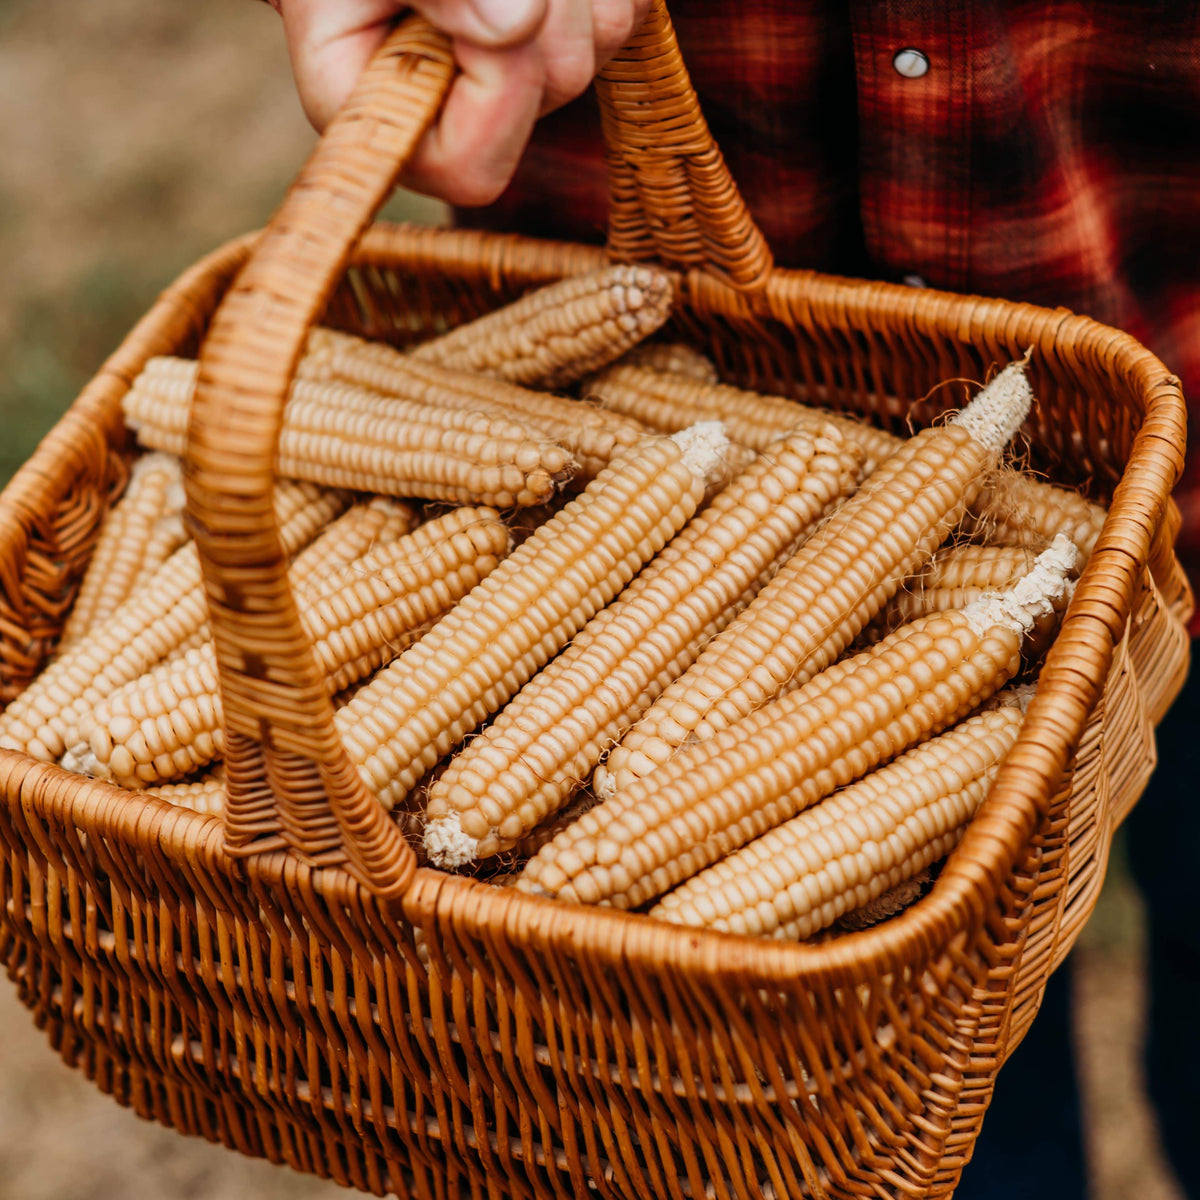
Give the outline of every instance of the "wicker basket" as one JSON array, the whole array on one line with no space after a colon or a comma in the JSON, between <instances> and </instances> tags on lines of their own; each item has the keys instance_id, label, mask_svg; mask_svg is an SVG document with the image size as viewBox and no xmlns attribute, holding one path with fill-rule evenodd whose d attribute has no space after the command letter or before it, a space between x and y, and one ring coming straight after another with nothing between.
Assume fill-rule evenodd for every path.
<instances>
[{"instance_id":1,"label":"wicker basket","mask_svg":"<svg viewBox=\"0 0 1200 1200\"><path fill-rule=\"evenodd\" d=\"M908 405L948 377L974 377L1031 346L1039 407L1028 428L1034 462L1112 502L1109 519L1045 667L1023 734L979 815L926 898L884 925L814 946L681 930L635 915L548 902L422 869L348 766L286 583L270 506L272 451L289 374L314 318L403 344L502 303L528 288L605 262L602 250L479 233L366 226L436 107L453 72L446 41L414 17L389 42L264 235L228 245L193 268L164 294L0 497L0 682L11 697L51 650L104 511L125 479L131 449L118 414L121 395L149 355L203 353L189 452L189 519L201 548L223 674L231 796L226 824L1 750L0 949L21 995L64 1058L144 1117L364 1189L422 1196L948 1196L969 1156L1000 1066L1030 1024L1045 984L1094 905L1114 828L1145 785L1154 757L1152 730L1184 678L1190 596L1171 549L1178 516L1167 496L1181 466L1185 416L1177 381L1132 338L1066 312L774 269L700 116L662 7L598 82L611 158L611 256L661 259L680 270L683 296L673 330L713 353L728 378L866 413L892 428L933 418L937 400ZM427 966L415 950L417 929L431 948Z\"/></svg>"}]
</instances>

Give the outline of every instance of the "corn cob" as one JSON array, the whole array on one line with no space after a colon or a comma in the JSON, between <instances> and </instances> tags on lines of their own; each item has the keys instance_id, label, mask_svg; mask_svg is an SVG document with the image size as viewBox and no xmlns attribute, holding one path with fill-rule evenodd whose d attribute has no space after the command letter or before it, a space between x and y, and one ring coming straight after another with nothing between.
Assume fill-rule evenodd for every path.
<instances>
[{"instance_id":1,"label":"corn cob","mask_svg":"<svg viewBox=\"0 0 1200 1200\"><path fill-rule=\"evenodd\" d=\"M632 445L648 432L639 422L589 403L415 360L383 343L367 341L320 327L310 334L308 352L299 367L304 378L334 380L376 390L384 394L445 407L460 408L520 421L568 450L579 465L578 479L591 479L621 449Z\"/></svg>"},{"instance_id":2,"label":"corn cob","mask_svg":"<svg viewBox=\"0 0 1200 1200\"><path fill-rule=\"evenodd\" d=\"M659 328L669 317L674 297L674 276L646 265L618 264L590 274L568 278L534 291L513 303L411 350L414 359L491 376L518 384L530 384L551 389L562 387L609 363Z\"/></svg>"},{"instance_id":3,"label":"corn cob","mask_svg":"<svg viewBox=\"0 0 1200 1200\"><path fill-rule=\"evenodd\" d=\"M220 815L225 809L225 783L223 767L219 766L199 779L190 782L158 784L148 789L149 793L176 805L204 815Z\"/></svg>"},{"instance_id":4,"label":"corn cob","mask_svg":"<svg viewBox=\"0 0 1200 1200\"><path fill-rule=\"evenodd\" d=\"M903 440L854 418L816 409L786 397L766 395L727 385L707 383L682 374L672 374L623 360L584 382L582 393L605 407L636 420L647 427L669 433L698 420L721 419L733 442L761 451L774 440L796 429L811 430L833 422L846 439L857 442L864 452L863 475L868 475L903 444Z\"/></svg>"},{"instance_id":5,"label":"corn cob","mask_svg":"<svg viewBox=\"0 0 1200 1200\"><path fill-rule=\"evenodd\" d=\"M619 361L622 365L631 365L671 375L682 375L707 384L719 383L718 369L707 356L686 343L672 342L645 342L629 350Z\"/></svg>"},{"instance_id":6,"label":"corn cob","mask_svg":"<svg viewBox=\"0 0 1200 1200\"><path fill-rule=\"evenodd\" d=\"M554 812L522 836L511 848L513 860L522 861L531 858L563 830L600 801L589 788L583 788L574 794L569 804ZM507 872L503 877L508 884L515 880L515 872ZM502 877L493 875L490 880L495 882Z\"/></svg>"},{"instance_id":7,"label":"corn cob","mask_svg":"<svg viewBox=\"0 0 1200 1200\"><path fill-rule=\"evenodd\" d=\"M388 808L405 795L421 775L469 731L494 712L571 639L689 519L701 501L708 474L719 465L726 443L718 425L698 426L672 438L650 438L616 459L587 489L518 548L424 637L363 688L335 718L346 748L370 787Z\"/></svg>"},{"instance_id":8,"label":"corn cob","mask_svg":"<svg viewBox=\"0 0 1200 1200\"><path fill-rule=\"evenodd\" d=\"M458 508L424 525L400 541L382 546L309 585L300 595L300 615L312 640L315 658L331 694L364 676L412 641L495 566L507 549L507 530L496 512L487 509ZM78 730L81 739L66 752L61 765L75 772L110 779L127 788L141 788L189 774L222 753L224 743L216 657L211 641L115 690L81 718Z\"/></svg>"},{"instance_id":9,"label":"corn cob","mask_svg":"<svg viewBox=\"0 0 1200 1200\"><path fill-rule=\"evenodd\" d=\"M511 546L508 528L493 509L460 506L426 522L398 543L382 546L326 578L317 581L303 593L305 617L318 659L328 673L331 692L339 692L392 657L416 632L445 613L501 563Z\"/></svg>"},{"instance_id":10,"label":"corn cob","mask_svg":"<svg viewBox=\"0 0 1200 1200\"><path fill-rule=\"evenodd\" d=\"M161 566L152 579L97 628L50 664L0 715L0 747L22 750L40 760L57 762L69 744L73 744L78 720L102 697L146 671L207 623L207 606L195 544L188 541ZM347 493L283 481L276 488L275 503L281 545L285 554L294 553L349 504Z\"/></svg>"},{"instance_id":11,"label":"corn cob","mask_svg":"<svg viewBox=\"0 0 1200 1200\"><path fill-rule=\"evenodd\" d=\"M1030 569L1035 556L1031 549L1014 546L998 546L961 543L940 551L932 557L920 571L907 579L902 587L889 602L881 616L886 629L891 630L922 615L963 607L987 591L1004 590Z\"/></svg>"},{"instance_id":12,"label":"corn cob","mask_svg":"<svg viewBox=\"0 0 1200 1200\"><path fill-rule=\"evenodd\" d=\"M59 641L60 652L111 614L128 595L186 540L181 517L184 498L181 465L176 457L156 452L141 456L134 464L124 493L106 516L89 566Z\"/></svg>"},{"instance_id":13,"label":"corn cob","mask_svg":"<svg viewBox=\"0 0 1200 1200\"><path fill-rule=\"evenodd\" d=\"M722 419L733 442L758 449L792 428L811 428L814 421L833 421L845 437L858 442L864 453L863 476L868 476L903 444L903 439L852 417L811 407L789 398L762 394L726 385L711 386L682 372L669 373L637 361L637 355L655 348L647 345L584 383L584 392L606 407L637 420L645 427L670 432L700 419ZM1076 543L1085 561L1092 551L1107 513L1104 508L1071 491L1017 471L1003 470L990 477L968 509L964 531L986 533L991 543L1043 548L1060 532Z\"/></svg>"},{"instance_id":14,"label":"corn cob","mask_svg":"<svg viewBox=\"0 0 1200 1200\"><path fill-rule=\"evenodd\" d=\"M576 468L567 450L508 418L385 397L362 388L300 379L294 383L284 413L275 466L280 476L382 494L507 507L545 502ZM188 410L198 367L188 359L152 359L122 400L125 419L143 445L181 454L185 443Z\"/></svg>"},{"instance_id":15,"label":"corn cob","mask_svg":"<svg viewBox=\"0 0 1200 1200\"><path fill-rule=\"evenodd\" d=\"M293 588L298 591L370 551L373 546L391 542L411 532L417 522L417 514L411 505L399 500L378 496L353 505L319 536L297 554L289 566L289 579Z\"/></svg>"},{"instance_id":16,"label":"corn cob","mask_svg":"<svg viewBox=\"0 0 1200 1200\"><path fill-rule=\"evenodd\" d=\"M183 511L166 512L155 522L141 557L141 563L127 595L132 595L153 577L159 566L187 541L189 536L184 521Z\"/></svg>"},{"instance_id":17,"label":"corn cob","mask_svg":"<svg viewBox=\"0 0 1200 1200\"><path fill-rule=\"evenodd\" d=\"M606 765L606 788L620 787L662 764L685 740L708 737L782 692L799 686L833 662L896 592L905 577L946 538L1025 415L1031 398L1021 364L1012 364L946 425L924 430L901 446L811 538L678 680L674 681L613 750Z\"/></svg>"},{"instance_id":18,"label":"corn cob","mask_svg":"<svg viewBox=\"0 0 1200 1200\"><path fill-rule=\"evenodd\" d=\"M836 663L800 689L784 695L706 741L688 745L649 778L639 779L588 812L529 860L516 884L525 891L630 909L652 899L888 759L958 721L1003 686L1019 667L1021 638L1052 597L1069 587L1066 577L1076 558L1073 546L1063 538L1041 555L1033 570L1008 593L992 593L963 610L921 618L863 653Z\"/></svg>"},{"instance_id":19,"label":"corn cob","mask_svg":"<svg viewBox=\"0 0 1200 1200\"><path fill-rule=\"evenodd\" d=\"M832 429L823 436L798 435L776 443L686 526L624 592L583 627L568 648L528 682L501 713L457 755L429 793L424 847L435 866L455 867L506 850L568 799L593 770L601 754L750 599L752 584L837 501L853 489L861 456Z\"/></svg>"},{"instance_id":20,"label":"corn cob","mask_svg":"<svg viewBox=\"0 0 1200 1200\"><path fill-rule=\"evenodd\" d=\"M982 800L1019 732L1024 712L1015 697L1008 703L970 718L845 787L694 876L663 897L649 914L672 923L793 940L806 938L849 913L872 903L949 852Z\"/></svg>"},{"instance_id":21,"label":"corn cob","mask_svg":"<svg viewBox=\"0 0 1200 1200\"><path fill-rule=\"evenodd\" d=\"M1042 548L1061 532L1077 545L1081 555L1081 570L1093 550L1107 515L1107 510L1078 493L1016 471L1001 471L987 483L971 506L963 530L985 538L990 544Z\"/></svg>"}]
</instances>

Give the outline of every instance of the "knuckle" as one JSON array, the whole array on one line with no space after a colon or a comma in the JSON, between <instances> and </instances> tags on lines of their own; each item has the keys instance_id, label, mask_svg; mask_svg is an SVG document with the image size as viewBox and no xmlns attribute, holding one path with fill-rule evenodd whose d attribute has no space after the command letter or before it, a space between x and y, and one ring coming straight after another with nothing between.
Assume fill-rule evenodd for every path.
<instances>
[{"instance_id":1,"label":"knuckle","mask_svg":"<svg viewBox=\"0 0 1200 1200\"><path fill-rule=\"evenodd\" d=\"M545 90L548 98L555 104L563 103L581 94L590 85L596 69L596 57L591 41L578 41L555 52L545 63Z\"/></svg>"},{"instance_id":2,"label":"knuckle","mask_svg":"<svg viewBox=\"0 0 1200 1200\"><path fill-rule=\"evenodd\" d=\"M484 207L495 202L505 190L508 180L494 173L466 170L461 170L446 175L436 193L451 206L467 208Z\"/></svg>"},{"instance_id":3,"label":"knuckle","mask_svg":"<svg viewBox=\"0 0 1200 1200\"><path fill-rule=\"evenodd\" d=\"M632 35L649 6L649 0L644 5L627 0L597 0L593 9L593 28L597 57L607 57L627 42Z\"/></svg>"}]
</instances>

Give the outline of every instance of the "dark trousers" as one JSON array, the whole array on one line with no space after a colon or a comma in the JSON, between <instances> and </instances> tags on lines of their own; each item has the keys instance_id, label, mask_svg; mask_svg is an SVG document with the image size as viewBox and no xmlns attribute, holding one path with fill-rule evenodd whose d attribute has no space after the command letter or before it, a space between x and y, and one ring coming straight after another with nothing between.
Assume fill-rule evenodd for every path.
<instances>
[{"instance_id":1,"label":"dark trousers","mask_svg":"<svg viewBox=\"0 0 1200 1200\"><path fill-rule=\"evenodd\" d=\"M1164 1147L1186 1196L1200 1200L1200 1161L1194 1148L1200 1140L1200 668L1194 663L1188 682L1157 731L1159 763L1149 788L1129 818L1128 842L1131 868L1146 903L1149 1009L1147 1016L1146 1077Z\"/></svg>"},{"instance_id":2,"label":"dark trousers","mask_svg":"<svg viewBox=\"0 0 1200 1200\"><path fill-rule=\"evenodd\" d=\"M1166 1153L1188 1200L1200 1200L1200 1159L1193 1148L1200 1140L1200 671L1195 670L1158 730L1159 766L1128 822L1129 863L1145 901L1147 929L1147 979L1149 1003L1145 1057L1147 1085ZM1088 1191L1077 1072L1071 1045L1070 958L1049 982L1042 1006L1027 1036L1002 1071L972 1159L954 1196L959 1200L1083 1200Z\"/></svg>"}]
</instances>

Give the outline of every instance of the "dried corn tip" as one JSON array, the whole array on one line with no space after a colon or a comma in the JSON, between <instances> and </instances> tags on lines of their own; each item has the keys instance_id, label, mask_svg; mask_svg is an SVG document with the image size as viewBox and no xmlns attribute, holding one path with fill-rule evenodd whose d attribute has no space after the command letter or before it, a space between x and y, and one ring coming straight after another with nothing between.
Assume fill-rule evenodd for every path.
<instances>
[{"instance_id":1,"label":"dried corn tip","mask_svg":"<svg viewBox=\"0 0 1200 1200\"><path fill-rule=\"evenodd\" d=\"M823 436L798 435L777 442L691 521L612 603L590 620L562 653L534 676L484 730L461 750L429 792L424 846L434 866L456 866L509 849L560 806L587 779L602 753L748 600L755 583L776 559L856 484L860 454L831 429Z\"/></svg>"},{"instance_id":2,"label":"dried corn tip","mask_svg":"<svg viewBox=\"0 0 1200 1200\"><path fill-rule=\"evenodd\" d=\"M376 496L367 501L354 504L319 536L296 555L289 567L289 579L294 589L303 589L310 580L317 580L368 552L374 545L391 542L411 532L419 520L416 511L409 503L391 498Z\"/></svg>"},{"instance_id":3,"label":"dried corn tip","mask_svg":"<svg viewBox=\"0 0 1200 1200\"><path fill-rule=\"evenodd\" d=\"M329 330L317 329L310 336L309 353L301 364L302 373L311 378L337 379L391 395L445 407L467 409L515 419L565 448L579 464L579 477L590 479L607 464L618 450L632 445L648 432L639 422L583 401L537 391L482 376L414 360L383 343L371 342Z\"/></svg>"},{"instance_id":4,"label":"dried corn tip","mask_svg":"<svg viewBox=\"0 0 1200 1200\"><path fill-rule=\"evenodd\" d=\"M215 770L194 781L169 784L160 784L148 789L148 793L175 805L205 815L222 815L225 808L225 783L223 767L218 766Z\"/></svg>"},{"instance_id":5,"label":"dried corn tip","mask_svg":"<svg viewBox=\"0 0 1200 1200\"><path fill-rule=\"evenodd\" d=\"M1033 401L1033 394L1029 384L1024 360L1011 363L998 373L974 398L969 404L950 418L951 423L968 430L976 441L992 450L998 456L1004 450L1024 421Z\"/></svg>"},{"instance_id":6,"label":"dried corn tip","mask_svg":"<svg viewBox=\"0 0 1200 1200\"><path fill-rule=\"evenodd\" d=\"M590 274L572 277L529 293L517 301L409 351L412 358L519 383L554 389L563 387L604 366L657 330L669 317L674 298L674 275L646 265L620 264Z\"/></svg>"},{"instance_id":7,"label":"dried corn tip","mask_svg":"<svg viewBox=\"0 0 1200 1200\"><path fill-rule=\"evenodd\" d=\"M574 473L575 464L566 449L508 418L461 409L447 409L388 397L349 385L300 379L294 382L284 413L274 468L280 476L389 495L509 507L543 502ZM186 360L151 360L122 401L125 420L143 445L181 453L186 437L187 415L198 366Z\"/></svg>"},{"instance_id":8,"label":"dried corn tip","mask_svg":"<svg viewBox=\"0 0 1200 1200\"><path fill-rule=\"evenodd\" d=\"M682 883L651 910L651 915L673 923L790 940L807 938L847 914L871 904L949 852L983 799L1019 733L1024 711L1013 703L973 716L845 787Z\"/></svg>"},{"instance_id":9,"label":"dried corn tip","mask_svg":"<svg viewBox=\"0 0 1200 1200\"><path fill-rule=\"evenodd\" d=\"M1032 633L1041 619L1052 616L1064 607L1063 601L1071 598L1080 557L1078 549L1068 537L1060 534L1054 538L1050 546L1037 556L1030 571L1004 591L989 592L960 611L978 631L1000 623L1020 630L1023 637Z\"/></svg>"},{"instance_id":10,"label":"dried corn tip","mask_svg":"<svg viewBox=\"0 0 1200 1200\"><path fill-rule=\"evenodd\" d=\"M684 375L674 375L623 361L584 382L583 394L598 401L600 405L630 417L650 428L670 432L702 419L721 419L734 442L760 451L781 436L798 429L812 430L831 423L849 440L856 442L864 452L862 473L865 477L902 445L904 440L856 419L810 407L787 397L766 395L728 385L705 383Z\"/></svg>"},{"instance_id":11,"label":"dried corn tip","mask_svg":"<svg viewBox=\"0 0 1200 1200\"><path fill-rule=\"evenodd\" d=\"M1052 484L1021 472L1005 470L990 478L970 508L964 523L965 531L986 539L989 543L1040 548L1062 532L1079 548L1084 564L1094 548L1108 511L1078 493Z\"/></svg>"},{"instance_id":12,"label":"dried corn tip","mask_svg":"<svg viewBox=\"0 0 1200 1200\"><path fill-rule=\"evenodd\" d=\"M208 610L195 545L189 542L176 551L144 586L87 636L50 663L0 716L0 747L22 750L43 761L58 761L68 746L78 740L74 733L81 715L119 686L136 678L198 632L207 621ZM294 553L346 508L349 500L347 493L284 481L277 486L274 498L281 546L285 554Z\"/></svg>"},{"instance_id":13,"label":"dried corn tip","mask_svg":"<svg viewBox=\"0 0 1200 1200\"><path fill-rule=\"evenodd\" d=\"M676 342L647 342L633 348L622 357L621 363L640 367L667 374L681 375L708 384L715 384L720 381L716 365L705 355L686 343Z\"/></svg>"},{"instance_id":14,"label":"dried corn tip","mask_svg":"<svg viewBox=\"0 0 1200 1200\"><path fill-rule=\"evenodd\" d=\"M384 543L301 591L299 608L319 668L331 693L368 674L408 644L497 565L507 548L507 529L493 510L458 508L430 522L396 543ZM78 722L79 740L63 755L62 766L78 773L109 779L125 787L142 788L189 774L224 753L223 722L215 654L211 641L136 678L94 705Z\"/></svg>"},{"instance_id":15,"label":"dried corn tip","mask_svg":"<svg viewBox=\"0 0 1200 1200\"><path fill-rule=\"evenodd\" d=\"M154 451L135 460L125 491L104 519L90 563L59 642L60 652L112 613L122 601L136 589L140 577L153 573L186 539L181 518L184 499L181 464L176 457Z\"/></svg>"},{"instance_id":16,"label":"dried corn tip","mask_svg":"<svg viewBox=\"0 0 1200 1200\"><path fill-rule=\"evenodd\" d=\"M347 750L368 785L389 808L407 793L420 776L458 741L500 707L577 633L690 518L702 499L707 474L718 466L727 443L718 429L698 427L674 438L650 438L619 457L577 498L530 537L423 638L378 675L335 718Z\"/></svg>"},{"instance_id":17,"label":"dried corn tip","mask_svg":"<svg viewBox=\"0 0 1200 1200\"><path fill-rule=\"evenodd\" d=\"M526 891L629 909L663 893L885 761L960 720L998 690L1020 667L1021 634L1008 623L996 623L981 632L965 610L922 618L861 653L835 663L799 689L778 698L703 742L690 743L648 777L637 779L579 819L528 862L517 885Z\"/></svg>"},{"instance_id":18,"label":"dried corn tip","mask_svg":"<svg viewBox=\"0 0 1200 1200\"><path fill-rule=\"evenodd\" d=\"M1000 454L1004 429L1016 428L1028 407L1029 396L1013 389L1012 376L1002 372L955 420L910 438L817 530L739 616L705 650L689 670L671 684L608 756L606 786L620 788L662 765L685 741L706 739L782 693L800 686L834 661L882 609L907 576L946 538ZM989 444L981 443L973 431L983 431Z\"/></svg>"}]
</instances>

